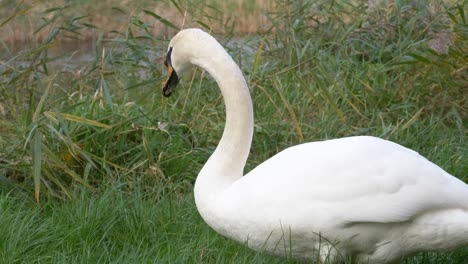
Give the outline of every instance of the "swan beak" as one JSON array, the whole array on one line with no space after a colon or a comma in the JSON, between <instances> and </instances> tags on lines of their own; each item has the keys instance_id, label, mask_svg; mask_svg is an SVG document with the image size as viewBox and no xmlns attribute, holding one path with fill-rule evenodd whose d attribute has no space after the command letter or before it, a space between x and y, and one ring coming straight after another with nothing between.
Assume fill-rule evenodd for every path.
<instances>
[{"instance_id":1,"label":"swan beak","mask_svg":"<svg viewBox=\"0 0 468 264\"><path fill-rule=\"evenodd\" d=\"M168 70L168 76L165 82L164 81L163 94L166 97L172 96L171 95L174 89L177 85L179 81L179 79L175 71L172 66L173 65L168 64L167 66Z\"/></svg>"}]
</instances>

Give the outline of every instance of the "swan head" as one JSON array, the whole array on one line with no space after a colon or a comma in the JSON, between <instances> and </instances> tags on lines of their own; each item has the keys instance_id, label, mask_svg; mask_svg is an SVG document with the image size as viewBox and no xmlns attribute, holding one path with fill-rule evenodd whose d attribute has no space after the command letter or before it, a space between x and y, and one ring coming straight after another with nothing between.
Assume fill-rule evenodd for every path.
<instances>
[{"instance_id":1,"label":"swan head","mask_svg":"<svg viewBox=\"0 0 468 264\"><path fill-rule=\"evenodd\" d=\"M168 47L164 63L168 70L168 76L163 86L163 95L167 97L171 96L181 77L195 65L203 67L205 63L213 58L213 52L220 49L221 46L214 38L207 33L199 29L192 28L182 30L175 35L171 40Z\"/></svg>"}]
</instances>

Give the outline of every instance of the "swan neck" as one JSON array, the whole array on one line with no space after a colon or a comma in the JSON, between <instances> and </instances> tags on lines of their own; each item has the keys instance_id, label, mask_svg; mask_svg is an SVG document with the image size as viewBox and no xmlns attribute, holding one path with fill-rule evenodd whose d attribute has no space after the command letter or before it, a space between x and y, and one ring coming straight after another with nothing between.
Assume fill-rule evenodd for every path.
<instances>
[{"instance_id":1,"label":"swan neck","mask_svg":"<svg viewBox=\"0 0 468 264\"><path fill-rule=\"evenodd\" d=\"M253 108L249 90L244 77L240 69L226 51L219 44L219 49L212 51L212 56L208 59L201 60L198 65L206 70L216 81L221 91L224 100L226 112L226 121L223 133L220 141L216 149L203 168L197 178L197 182L195 187L196 197L198 192L209 196L214 195L228 187L235 181L243 176L243 170L249 154L253 133Z\"/></svg>"}]
</instances>

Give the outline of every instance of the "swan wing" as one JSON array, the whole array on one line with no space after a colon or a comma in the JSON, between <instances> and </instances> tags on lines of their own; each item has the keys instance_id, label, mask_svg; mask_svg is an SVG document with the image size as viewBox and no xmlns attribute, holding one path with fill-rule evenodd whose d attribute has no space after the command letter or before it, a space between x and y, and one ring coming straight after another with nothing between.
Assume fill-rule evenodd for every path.
<instances>
[{"instance_id":1,"label":"swan wing","mask_svg":"<svg viewBox=\"0 0 468 264\"><path fill-rule=\"evenodd\" d=\"M308 219L318 219L322 217L321 221L345 223L362 222L379 222L383 223L407 221L416 216L432 210L454 209L459 208L468 210L468 185L449 174L414 151L392 142L373 137L362 136L302 144L284 150L258 166L230 188L228 197L237 197L233 204L243 204L239 211L247 210L251 216L254 210L260 218L267 215L271 217L289 215L292 220L302 218L298 215L306 215L316 217Z\"/></svg>"}]
</instances>

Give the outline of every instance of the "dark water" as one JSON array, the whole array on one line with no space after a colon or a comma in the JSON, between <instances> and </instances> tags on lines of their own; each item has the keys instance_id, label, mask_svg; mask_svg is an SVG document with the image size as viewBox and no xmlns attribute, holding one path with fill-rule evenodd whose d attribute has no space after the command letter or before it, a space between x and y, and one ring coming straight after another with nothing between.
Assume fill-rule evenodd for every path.
<instances>
[{"instance_id":1,"label":"dark water","mask_svg":"<svg viewBox=\"0 0 468 264\"><path fill-rule=\"evenodd\" d=\"M46 50L46 53L43 53L42 56L47 55L48 58L53 59L49 64L53 66L62 65L65 67L75 68L95 60L95 45L94 41L67 41L63 42L55 43ZM17 66L22 64L27 65L37 52L37 48L42 46L38 44L35 45L30 43L17 43L13 44L6 44L0 47L0 71L4 67L13 66L13 64Z\"/></svg>"},{"instance_id":2,"label":"dark water","mask_svg":"<svg viewBox=\"0 0 468 264\"><path fill-rule=\"evenodd\" d=\"M91 62L102 56L101 51L97 52L96 47L97 43L93 38L86 40L75 40L59 41L48 47L46 53L41 54L52 60L46 64L52 69L75 70L87 65ZM40 44L24 43L17 43L14 45L8 44L0 45L0 73L7 67L29 66L34 56L27 54L35 51L35 47L40 47ZM243 53L243 57L242 61L247 63L254 58L260 39L255 37L232 38L227 41L219 37L220 40L225 46L233 57L238 59L239 53ZM156 50L149 50L147 55L150 61L163 64L161 59L164 55L165 49L160 49ZM122 46L116 49L121 50L125 48ZM111 51L109 46L105 51ZM139 63L145 64L143 61Z\"/></svg>"}]
</instances>

